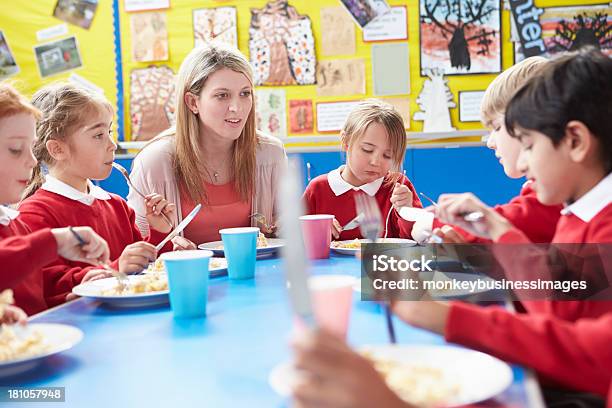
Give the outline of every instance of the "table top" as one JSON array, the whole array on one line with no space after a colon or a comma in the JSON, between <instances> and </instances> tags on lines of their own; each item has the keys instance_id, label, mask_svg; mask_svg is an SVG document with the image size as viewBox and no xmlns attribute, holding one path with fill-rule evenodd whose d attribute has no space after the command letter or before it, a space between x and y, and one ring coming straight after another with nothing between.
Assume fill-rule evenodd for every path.
<instances>
[{"instance_id":1,"label":"table top","mask_svg":"<svg viewBox=\"0 0 612 408\"><path fill-rule=\"evenodd\" d=\"M35 316L32 320L36 322L63 323L79 327L85 334L83 341L68 352L45 359L37 369L10 379L10 386L33 386L65 387L66 399L63 407L154 406L181 404L185 406L243 407L274 407L289 406L288 401L277 395L268 384L268 375L276 365L291 358L288 343L292 322L280 259L258 260L255 279L235 282L225 277L212 279L209 284L208 316L204 319L175 320L168 306L143 309L114 309L91 300L80 299ZM348 340L352 345L385 344L388 340L382 308L377 303L361 301L355 293L351 313ZM514 383L503 394L478 406L508 406L519 407L539 405L537 391L533 393L534 383L527 370L514 366ZM313 261L311 274L341 273L359 276L361 266L353 257L332 257L327 260ZM396 334L400 344L445 344L442 337L406 325L396 319ZM39 405L28 402L28 407Z\"/></svg>"}]
</instances>

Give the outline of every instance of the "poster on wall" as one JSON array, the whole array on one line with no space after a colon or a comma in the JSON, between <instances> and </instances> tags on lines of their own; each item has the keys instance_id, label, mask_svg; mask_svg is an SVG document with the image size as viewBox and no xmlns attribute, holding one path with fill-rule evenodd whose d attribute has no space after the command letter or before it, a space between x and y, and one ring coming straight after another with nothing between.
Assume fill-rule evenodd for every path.
<instances>
[{"instance_id":1,"label":"poster on wall","mask_svg":"<svg viewBox=\"0 0 612 408\"><path fill-rule=\"evenodd\" d=\"M89 29L92 23L98 4L98 0L58 0L54 9L53 16L68 23L76 25L86 29Z\"/></svg>"},{"instance_id":2,"label":"poster on wall","mask_svg":"<svg viewBox=\"0 0 612 408\"><path fill-rule=\"evenodd\" d=\"M321 102L316 104L317 126L317 132L333 132L340 131L344 125L346 119L350 113L361 101L339 101L337 102Z\"/></svg>"},{"instance_id":3,"label":"poster on wall","mask_svg":"<svg viewBox=\"0 0 612 408\"><path fill-rule=\"evenodd\" d=\"M317 96L345 96L359 94L365 94L366 90L365 67L365 59L339 59L337 60L330 60L320 61L317 67Z\"/></svg>"},{"instance_id":4,"label":"poster on wall","mask_svg":"<svg viewBox=\"0 0 612 408\"><path fill-rule=\"evenodd\" d=\"M484 97L485 91L459 91L459 120L462 122L481 122L481 117L480 113L481 111L481 105L483 97Z\"/></svg>"},{"instance_id":5,"label":"poster on wall","mask_svg":"<svg viewBox=\"0 0 612 408\"><path fill-rule=\"evenodd\" d=\"M287 137L286 116L286 101L285 90L281 89L260 89L255 90L256 104L256 126L258 130L276 137L283 138Z\"/></svg>"},{"instance_id":6,"label":"poster on wall","mask_svg":"<svg viewBox=\"0 0 612 408\"><path fill-rule=\"evenodd\" d=\"M63 39L34 47L34 51L36 56L36 60L40 75L44 78L56 74L78 68L82 66L82 61L75 36Z\"/></svg>"},{"instance_id":7,"label":"poster on wall","mask_svg":"<svg viewBox=\"0 0 612 408\"><path fill-rule=\"evenodd\" d=\"M170 0L124 0L124 6L126 12L131 12L153 10L157 10L166 9L170 7Z\"/></svg>"},{"instance_id":8,"label":"poster on wall","mask_svg":"<svg viewBox=\"0 0 612 408\"><path fill-rule=\"evenodd\" d=\"M426 77L426 70L438 70L447 75L456 75L490 73L497 73L501 71L501 55L500 4L499 0L420 0L420 35L421 75Z\"/></svg>"},{"instance_id":9,"label":"poster on wall","mask_svg":"<svg viewBox=\"0 0 612 408\"><path fill-rule=\"evenodd\" d=\"M19 72L19 68L17 64L7 41L4 35L3 31L0 30L0 80L7 78L16 74Z\"/></svg>"},{"instance_id":10,"label":"poster on wall","mask_svg":"<svg viewBox=\"0 0 612 408\"><path fill-rule=\"evenodd\" d=\"M290 133L295 134L309 134L313 133L314 127L314 122L312 100L289 100L289 111Z\"/></svg>"},{"instance_id":11,"label":"poster on wall","mask_svg":"<svg viewBox=\"0 0 612 408\"><path fill-rule=\"evenodd\" d=\"M391 95L410 94L409 46L405 43L386 43L372 45L372 72L374 95Z\"/></svg>"},{"instance_id":12,"label":"poster on wall","mask_svg":"<svg viewBox=\"0 0 612 408\"><path fill-rule=\"evenodd\" d=\"M592 45L599 49L605 54L612 57L612 3L605 4L573 6L569 7L551 7L545 8L539 18L542 29L542 36L546 51L541 55L549 58L566 51L573 51L587 45ZM515 43L515 63L525 59L520 43Z\"/></svg>"},{"instance_id":13,"label":"poster on wall","mask_svg":"<svg viewBox=\"0 0 612 408\"><path fill-rule=\"evenodd\" d=\"M254 72L255 85L283 86L288 85L308 85L315 84L316 57L314 40L310 18L306 15L300 15L295 7L289 5L287 0L277 0L268 2L262 9L252 8L249 32L249 47L251 62Z\"/></svg>"},{"instance_id":14,"label":"poster on wall","mask_svg":"<svg viewBox=\"0 0 612 408\"><path fill-rule=\"evenodd\" d=\"M147 12L143 13L131 14L132 48L132 56L134 61L139 62L164 61L169 59L168 48L168 36L165 12Z\"/></svg>"},{"instance_id":15,"label":"poster on wall","mask_svg":"<svg viewBox=\"0 0 612 408\"><path fill-rule=\"evenodd\" d=\"M144 141L152 138L175 123L175 74L169 66L152 66L145 68L132 70L130 76L130 115L132 140Z\"/></svg>"},{"instance_id":16,"label":"poster on wall","mask_svg":"<svg viewBox=\"0 0 612 408\"><path fill-rule=\"evenodd\" d=\"M390 8L385 0L341 0L342 3L359 26L363 28L370 24L373 21L389 12Z\"/></svg>"},{"instance_id":17,"label":"poster on wall","mask_svg":"<svg viewBox=\"0 0 612 408\"><path fill-rule=\"evenodd\" d=\"M351 55L355 54L356 47L355 42L355 26L352 20L344 8L340 7L328 7L320 9L321 27L321 32L322 52L324 56L343 55Z\"/></svg>"},{"instance_id":18,"label":"poster on wall","mask_svg":"<svg viewBox=\"0 0 612 408\"><path fill-rule=\"evenodd\" d=\"M218 8L205 8L193 10L194 47L196 47L204 45L212 41L220 42L238 48L237 33L237 28L236 7L220 7Z\"/></svg>"},{"instance_id":19,"label":"poster on wall","mask_svg":"<svg viewBox=\"0 0 612 408\"><path fill-rule=\"evenodd\" d=\"M387 41L404 40L408 39L407 10L407 6L394 6L390 11L373 22L363 29L362 33L364 42L377 41Z\"/></svg>"}]
</instances>

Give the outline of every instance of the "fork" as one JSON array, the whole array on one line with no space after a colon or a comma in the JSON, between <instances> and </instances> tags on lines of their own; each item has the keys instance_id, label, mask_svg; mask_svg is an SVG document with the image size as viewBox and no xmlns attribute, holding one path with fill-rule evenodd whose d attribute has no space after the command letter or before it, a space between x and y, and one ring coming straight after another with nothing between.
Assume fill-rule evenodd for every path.
<instances>
[{"instance_id":1,"label":"fork","mask_svg":"<svg viewBox=\"0 0 612 408\"><path fill-rule=\"evenodd\" d=\"M368 240L375 243L381 231L382 214L375 199L364 194L355 194L356 212L364 215L359 225L362 235ZM395 333L389 303L386 303L384 307L388 334L391 343L396 343Z\"/></svg>"},{"instance_id":2,"label":"fork","mask_svg":"<svg viewBox=\"0 0 612 408\"><path fill-rule=\"evenodd\" d=\"M123 176L131 188L139 195L144 199L146 198L145 194L140 191L132 182L130 178L129 173L124 167L117 163L113 161L112 167L119 171ZM170 219L162 212L160 212L162 217L171 228L175 227L174 226Z\"/></svg>"}]
</instances>

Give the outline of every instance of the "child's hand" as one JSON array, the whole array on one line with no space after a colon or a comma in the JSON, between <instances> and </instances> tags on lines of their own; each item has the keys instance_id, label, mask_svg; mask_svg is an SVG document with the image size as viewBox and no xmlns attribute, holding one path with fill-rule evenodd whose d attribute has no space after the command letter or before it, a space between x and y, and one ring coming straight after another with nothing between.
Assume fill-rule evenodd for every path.
<instances>
[{"instance_id":1,"label":"child's hand","mask_svg":"<svg viewBox=\"0 0 612 408\"><path fill-rule=\"evenodd\" d=\"M437 228L432 231L432 234L437 236L441 238L443 243L456 244L468 243L467 240L460 234L450 225L445 225L440 228Z\"/></svg>"},{"instance_id":2,"label":"child's hand","mask_svg":"<svg viewBox=\"0 0 612 408\"><path fill-rule=\"evenodd\" d=\"M0 324L14 324L18 323L24 326L27 322L27 315L21 308L11 305L3 305L2 315L0 315Z\"/></svg>"},{"instance_id":3,"label":"child's hand","mask_svg":"<svg viewBox=\"0 0 612 408\"><path fill-rule=\"evenodd\" d=\"M57 228L50 230L54 236L57 243L58 251L59 256L69 260L83 262L95 265L102 263L107 263L109 259L109 249L106 241L89 227L73 227L73 231L81 237L86 244L82 245L68 228Z\"/></svg>"},{"instance_id":4,"label":"child's hand","mask_svg":"<svg viewBox=\"0 0 612 408\"><path fill-rule=\"evenodd\" d=\"M314 407L361 408L380 406L391 408L404 408L408 407L387 385L383 378L370 360L352 350L344 341L325 331L320 331L303 333L291 343L295 353L295 365L303 374L294 386L292 391L296 407Z\"/></svg>"},{"instance_id":5,"label":"child's hand","mask_svg":"<svg viewBox=\"0 0 612 408\"><path fill-rule=\"evenodd\" d=\"M512 224L506 219L498 213L480 201L477 197L470 193L464 193L462 194L445 194L441 195L438 201L437 216L443 221L447 223L456 225L475 235L495 240L512 228ZM481 220L474 222L469 222L464 219L465 215L479 210L484 216Z\"/></svg>"},{"instance_id":6,"label":"child's hand","mask_svg":"<svg viewBox=\"0 0 612 408\"><path fill-rule=\"evenodd\" d=\"M138 273L147 268L149 263L155 261L157 253L157 251L153 245L144 241L140 241L126 246L119 259L119 271L127 274L134 273Z\"/></svg>"},{"instance_id":7,"label":"child's hand","mask_svg":"<svg viewBox=\"0 0 612 408\"><path fill-rule=\"evenodd\" d=\"M332 227L331 229L332 239L337 240L340 236L341 231L342 233L342 227L339 223L335 217L332 221Z\"/></svg>"},{"instance_id":8,"label":"child's hand","mask_svg":"<svg viewBox=\"0 0 612 408\"><path fill-rule=\"evenodd\" d=\"M189 240L185 238L180 236L175 236L171 241L173 244L173 251L192 250L196 250L197 248L196 244Z\"/></svg>"},{"instance_id":9,"label":"child's hand","mask_svg":"<svg viewBox=\"0 0 612 408\"><path fill-rule=\"evenodd\" d=\"M169 202L159 194L153 193L145 196L145 202L147 211L146 214L147 220L151 228L163 233L167 233L171 231L173 227L171 221L176 217L176 205Z\"/></svg>"},{"instance_id":10,"label":"child's hand","mask_svg":"<svg viewBox=\"0 0 612 408\"><path fill-rule=\"evenodd\" d=\"M396 183L393 190L390 200L394 208L398 211L403 207L412 207L413 195L409 187L403 184Z\"/></svg>"},{"instance_id":11,"label":"child's hand","mask_svg":"<svg viewBox=\"0 0 612 408\"><path fill-rule=\"evenodd\" d=\"M103 269L92 269L86 273L82 280L82 282L93 281L100 279L108 278L113 276L111 272L107 270Z\"/></svg>"}]
</instances>

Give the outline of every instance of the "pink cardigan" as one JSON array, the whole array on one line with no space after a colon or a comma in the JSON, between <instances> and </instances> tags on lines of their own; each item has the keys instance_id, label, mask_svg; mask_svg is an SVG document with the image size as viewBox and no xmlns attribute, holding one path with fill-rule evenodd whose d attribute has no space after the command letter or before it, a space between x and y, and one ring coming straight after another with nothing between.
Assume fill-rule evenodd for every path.
<instances>
[{"instance_id":1,"label":"pink cardigan","mask_svg":"<svg viewBox=\"0 0 612 408\"><path fill-rule=\"evenodd\" d=\"M175 150L174 140L173 136L164 136L146 146L135 158L132 166L131 179L138 190L145 194L156 193L161 194L171 203L175 203L178 210L174 222L176 226L182 219L179 189L175 176L173 161ZM277 209L275 205L280 178L287 166L287 157L282 142L274 137L258 133L258 144L256 154L255 183L255 191L252 203L252 212L263 214L271 225L276 219ZM146 208L143 198L131 188L128 195L128 205L133 208L136 214L136 223L143 236L148 236L149 227L146 217ZM252 219L252 226L257 226L255 219Z\"/></svg>"}]
</instances>

